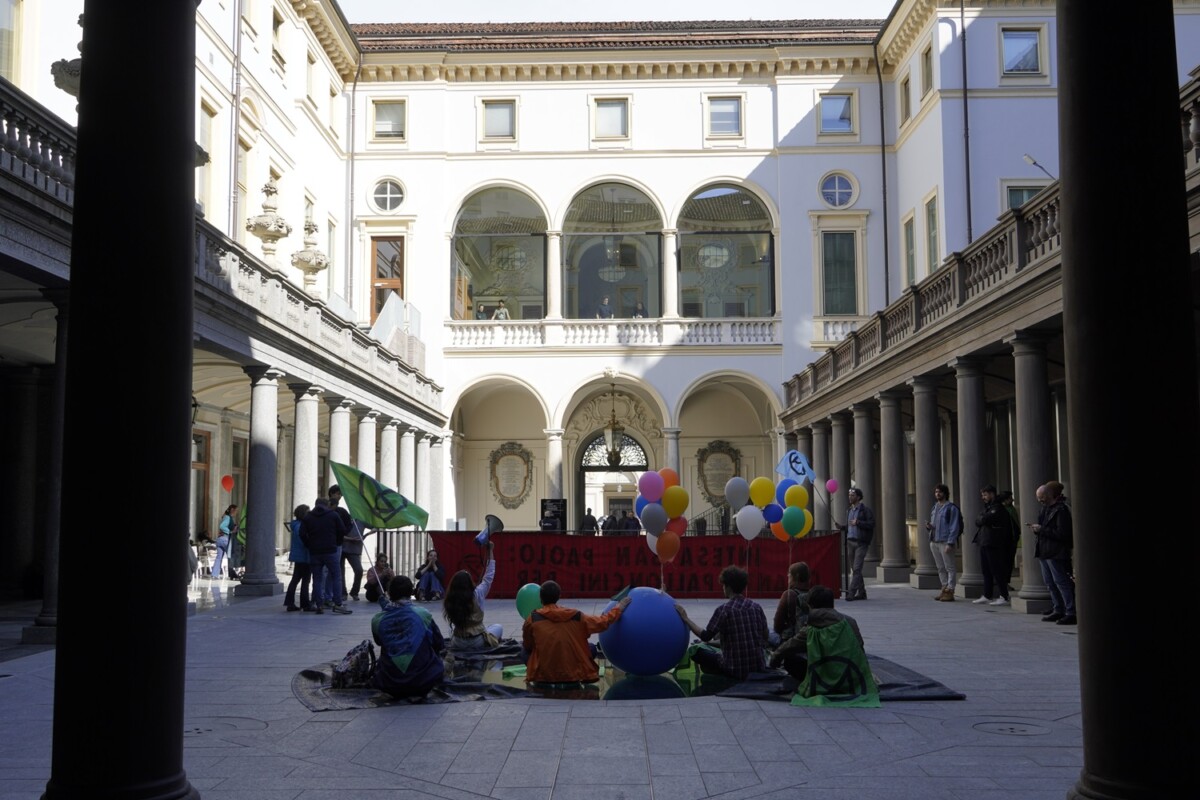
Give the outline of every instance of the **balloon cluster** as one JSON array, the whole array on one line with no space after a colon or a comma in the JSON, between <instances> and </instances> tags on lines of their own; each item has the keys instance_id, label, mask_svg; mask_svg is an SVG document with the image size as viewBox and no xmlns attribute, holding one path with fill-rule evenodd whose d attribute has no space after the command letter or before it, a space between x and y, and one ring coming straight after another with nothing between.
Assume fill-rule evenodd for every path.
<instances>
[{"instance_id":1,"label":"balloon cluster","mask_svg":"<svg viewBox=\"0 0 1200 800\"><path fill-rule=\"evenodd\" d=\"M638 481L639 494L635 502L635 512L647 533L647 544L663 564L671 562L679 551L680 537L686 532L688 521L683 515L689 503L689 493L679 485L679 477L676 471L670 468L664 468L656 472L649 471L642 474Z\"/></svg>"},{"instance_id":2,"label":"balloon cluster","mask_svg":"<svg viewBox=\"0 0 1200 800\"><path fill-rule=\"evenodd\" d=\"M769 526L773 536L782 541L805 536L813 527L813 514L807 510L809 492L801 483L786 477L777 484L765 477L757 477L751 483L740 477L733 477L725 485L725 497L731 508L737 509L734 523L740 535L748 541L754 540L765 525Z\"/></svg>"}]
</instances>

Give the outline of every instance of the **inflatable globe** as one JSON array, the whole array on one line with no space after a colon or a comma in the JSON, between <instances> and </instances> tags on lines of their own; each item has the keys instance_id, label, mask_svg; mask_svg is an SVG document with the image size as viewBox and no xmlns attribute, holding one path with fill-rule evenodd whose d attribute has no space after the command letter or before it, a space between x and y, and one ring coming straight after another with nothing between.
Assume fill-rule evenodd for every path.
<instances>
[{"instance_id":1,"label":"inflatable globe","mask_svg":"<svg viewBox=\"0 0 1200 800\"><path fill-rule=\"evenodd\" d=\"M689 631L675 609L675 601L670 595L650 587L636 587L629 594L630 602L618 622L599 634L600 645L607 660L616 667L631 675L647 676L661 674L674 668L686 651L689 641ZM605 610L612 608L616 603L610 603Z\"/></svg>"}]
</instances>

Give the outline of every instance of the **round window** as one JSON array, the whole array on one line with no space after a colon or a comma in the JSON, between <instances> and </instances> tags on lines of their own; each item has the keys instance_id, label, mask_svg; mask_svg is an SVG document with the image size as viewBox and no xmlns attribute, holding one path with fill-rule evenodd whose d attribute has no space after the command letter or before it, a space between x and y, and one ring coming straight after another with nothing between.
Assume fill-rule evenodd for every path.
<instances>
[{"instance_id":1,"label":"round window","mask_svg":"<svg viewBox=\"0 0 1200 800\"><path fill-rule=\"evenodd\" d=\"M820 190L821 196L825 203L836 208L845 207L851 203L854 193L853 185L846 175L839 173L834 173L823 179Z\"/></svg>"},{"instance_id":2,"label":"round window","mask_svg":"<svg viewBox=\"0 0 1200 800\"><path fill-rule=\"evenodd\" d=\"M380 210L387 212L393 211L399 207L404 199L404 190L397 181L386 179L376 184L373 196L375 203Z\"/></svg>"}]
</instances>

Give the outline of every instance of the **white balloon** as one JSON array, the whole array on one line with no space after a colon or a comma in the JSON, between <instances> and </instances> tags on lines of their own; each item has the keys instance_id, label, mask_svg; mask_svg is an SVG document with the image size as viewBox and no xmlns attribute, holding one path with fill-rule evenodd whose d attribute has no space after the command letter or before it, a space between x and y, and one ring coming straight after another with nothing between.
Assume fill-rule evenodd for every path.
<instances>
[{"instance_id":1,"label":"white balloon","mask_svg":"<svg viewBox=\"0 0 1200 800\"><path fill-rule=\"evenodd\" d=\"M646 538L647 544L652 553L657 556L657 545L659 536L654 534L647 533Z\"/></svg>"},{"instance_id":2,"label":"white balloon","mask_svg":"<svg viewBox=\"0 0 1200 800\"><path fill-rule=\"evenodd\" d=\"M725 497L727 501L732 509L740 509L745 506L749 499L750 491L749 483L742 477L733 477L728 480L725 489Z\"/></svg>"},{"instance_id":3,"label":"white balloon","mask_svg":"<svg viewBox=\"0 0 1200 800\"><path fill-rule=\"evenodd\" d=\"M665 528L668 521L667 513L661 504L657 503L647 503L644 507L640 516L641 523L648 533L656 536L662 533Z\"/></svg>"},{"instance_id":4,"label":"white balloon","mask_svg":"<svg viewBox=\"0 0 1200 800\"><path fill-rule=\"evenodd\" d=\"M746 505L737 512L736 519L736 526L740 535L749 542L758 536L765 523L762 510L753 505Z\"/></svg>"}]
</instances>

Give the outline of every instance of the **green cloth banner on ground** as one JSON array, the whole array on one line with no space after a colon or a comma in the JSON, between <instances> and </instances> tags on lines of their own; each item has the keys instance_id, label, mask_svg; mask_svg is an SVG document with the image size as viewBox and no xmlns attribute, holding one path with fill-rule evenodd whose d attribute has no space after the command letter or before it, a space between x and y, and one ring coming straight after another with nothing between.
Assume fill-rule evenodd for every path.
<instances>
[{"instance_id":1,"label":"green cloth banner on ground","mask_svg":"<svg viewBox=\"0 0 1200 800\"><path fill-rule=\"evenodd\" d=\"M331 466L352 518L373 529L393 529L413 525L423 530L427 527L428 513L395 491L383 485L373 478L350 466L331 461Z\"/></svg>"},{"instance_id":2,"label":"green cloth banner on ground","mask_svg":"<svg viewBox=\"0 0 1200 800\"><path fill-rule=\"evenodd\" d=\"M864 652L848 622L842 620L832 625L822 628L809 628L807 644L808 667L804 681L800 684L790 703L795 706L880 707L879 691Z\"/></svg>"}]
</instances>

